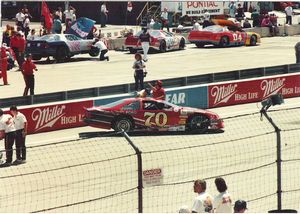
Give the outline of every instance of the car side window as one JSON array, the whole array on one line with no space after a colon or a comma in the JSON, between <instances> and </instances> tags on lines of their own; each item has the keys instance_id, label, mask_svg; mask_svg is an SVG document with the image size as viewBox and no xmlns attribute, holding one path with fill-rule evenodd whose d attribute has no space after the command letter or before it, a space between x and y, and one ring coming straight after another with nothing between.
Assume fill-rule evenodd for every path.
<instances>
[{"instance_id":1,"label":"car side window","mask_svg":"<svg viewBox=\"0 0 300 214\"><path fill-rule=\"evenodd\" d=\"M140 102L138 101L134 101L136 102L133 102L122 107L122 110L139 110L140 108Z\"/></svg>"},{"instance_id":2,"label":"car side window","mask_svg":"<svg viewBox=\"0 0 300 214\"><path fill-rule=\"evenodd\" d=\"M73 41L73 39L71 35L67 35L65 36L68 41Z\"/></svg>"},{"instance_id":3,"label":"car side window","mask_svg":"<svg viewBox=\"0 0 300 214\"><path fill-rule=\"evenodd\" d=\"M146 110L158 110L158 108L156 104L158 104L154 101L143 101L143 109Z\"/></svg>"},{"instance_id":4,"label":"car side window","mask_svg":"<svg viewBox=\"0 0 300 214\"><path fill-rule=\"evenodd\" d=\"M70 35L73 41L76 41L81 39L79 38L74 35Z\"/></svg>"}]
</instances>

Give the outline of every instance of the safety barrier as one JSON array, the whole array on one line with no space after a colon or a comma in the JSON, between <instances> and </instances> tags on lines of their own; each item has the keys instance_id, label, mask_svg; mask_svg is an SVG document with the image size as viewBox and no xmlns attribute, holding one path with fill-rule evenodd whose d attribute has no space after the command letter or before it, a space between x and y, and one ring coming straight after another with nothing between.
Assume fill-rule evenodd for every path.
<instances>
[{"instance_id":1,"label":"safety barrier","mask_svg":"<svg viewBox=\"0 0 300 214\"><path fill-rule=\"evenodd\" d=\"M167 79L163 79L164 87L169 88L174 87L195 85L218 82L229 81L267 76L277 75L282 74L295 73L300 71L300 64L289 64L287 65L283 65L268 67L255 68L240 70L206 74L182 77ZM131 83L117 85L97 87L76 90L64 91L52 93L38 94L38 95L22 97L17 97L0 99L0 108L4 108L13 105L21 106L28 105L45 103L54 102L59 102L67 100L73 100L77 99L97 97L101 96L122 94L129 93L134 91L134 85L135 84Z\"/></svg>"}]
</instances>

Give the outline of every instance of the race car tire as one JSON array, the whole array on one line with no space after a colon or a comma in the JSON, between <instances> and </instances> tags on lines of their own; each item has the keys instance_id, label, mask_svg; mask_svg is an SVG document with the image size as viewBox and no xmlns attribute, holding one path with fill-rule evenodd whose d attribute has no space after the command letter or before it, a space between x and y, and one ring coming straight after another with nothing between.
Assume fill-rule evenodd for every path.
<instances>
[{"instance_id":1,"label":"race car tire","mask_svg":"<svg viewBox=\"0 0 300 214\"><path fill-rule=\"evenodd\" d=\"M251 35L250 40L250 46L255 46L257 43L257 37L255 35Z\"/></svg>"},{"instance_id":2,"label":"race car tire","mask_svg":"<svg viewBox=\"0 0 300 214\"><path fill-rule=\"evenodd\" d=\"M223 36L223 38L222 36L219 43L219 47L225 47L229 45L229 38L227 36Z\"/></svg>"},{"instance_id":3,"label":"race car tire","mask_svg":"<svg viewBox=\"0 0 300 214\"><path fill-rule=\"evenodd\" d=\"M183 37L180 41L179 45L179 49L182 50L185 48L185 40Z\"/></svg>"},{"instance_id":4,"label":"race car tire","mask_svg":"<svg viewBox=\"0 0 300 214\"><path fill-rule=\"evenodd\" d=\"M159 49L161 53L167 52L166 51L166 47L167 49L165 40L163 40L160 42L160 46Z\"/></svg>"},{"instance_id":5,"label":"race car tire","mask_svg":"<svg viewBox=\"0 0 300 214\"><path fill-rule=\"evenodd\" d=\"M89 54L91 57L95 57L99 55L100 51L100 49L96 47L94 47L92 46L89 52Z\"/></svg>"},{"instance_id":6,"label":"race car tire","mask_svg":"<svg viewBox=\"0 0 300 214\"><path fill-rule=\"evenodd\" d=\"M195 44L197 48L202 48L206 45L203 43L197 43Z\"/></svg>"},{"instance_id":7,"label":"race car tire","mask_svg":"<svg viewBox=\"0 0 300 214\"><path fill-rule=\"evenodd\" d=\"M41 60L43 58L40 56L32 56L32 59L35 60Z\"/></svg>"},{"instance_id":8,"label":"race car tire","mask_svg":"<svg viewBox=\"0 0 300 214\"><path fill-rule=\"evenodd\" d=\"M138 51L137 50L133 48L129 48L129 49L130 54L134 54Z\"/></svg>"},{"instance_id":9,"label":"race car tire","mask_svg":"<svg viewBox=\"0 0 300 214\"><path fill-rule=\"evenodd\" d=\"M132 120L129 119L131 118L125 117L121 117L119 118L118 118L114 121L113 128L116 131L123 131L127 132L133 129L133 124Z\"/></svg>"},{"instance_id":10,"label":"race car tire","mask_svg":"<svg viewBox=\"0 0 300 214\"><path fill-rule=\"evenodd\" d=\"M206 132L208 130L209 124L209 118L204 115L200 114L198 114L191 116L188 120L187 127L189 131L196 131L202 133Z\"/></svg>"},{"instance_id":11,"label":"race car tire","mask_svg":"<svg viewBox=\"0 0 300 214\"><path fill-rule=\"evenodd\" d=\"M66 47L62 46L61 46L57 48L55 57L54 58L58 61L64 61L68 56L68 51Z\"/></svg>"}]
</instances>

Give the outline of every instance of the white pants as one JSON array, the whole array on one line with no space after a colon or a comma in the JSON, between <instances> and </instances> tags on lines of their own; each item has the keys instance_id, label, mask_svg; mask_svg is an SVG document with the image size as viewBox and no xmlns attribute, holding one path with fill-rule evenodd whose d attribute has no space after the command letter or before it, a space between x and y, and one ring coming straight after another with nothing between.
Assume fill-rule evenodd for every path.
<instances>
[{"instance_id":1,"label":"white pants","mask_svg":"<svg viewBox=\"0 0 300 214\"><path fill-rule=\"evenodd\" d=\"M144 54L143 58L146 62L148 60L147 55L147 54L149 50L149 46L150 48L149 42L142 42L141 45L143 50L143 54Z\"/></svg>"}]
</instances>

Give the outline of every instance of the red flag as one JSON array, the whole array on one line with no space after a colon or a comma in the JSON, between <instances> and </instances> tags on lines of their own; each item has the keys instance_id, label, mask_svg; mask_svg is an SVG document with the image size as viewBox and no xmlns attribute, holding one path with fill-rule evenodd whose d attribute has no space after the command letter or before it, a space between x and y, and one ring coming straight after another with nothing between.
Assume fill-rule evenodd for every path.
<instances>
[{"instance_id":1,"label":"red flag","mask_svg":"<svg viewBox=\"0 0 300 214\"><path fill-rule=\"evenodd\" d=\"M42 2L42 16L44 16L45 20L45 26L48 31L50 31L52 28L53 23L52 16L46 3L47 2Z\"/></svg>"}]
</instances>

